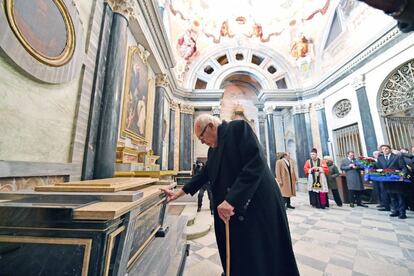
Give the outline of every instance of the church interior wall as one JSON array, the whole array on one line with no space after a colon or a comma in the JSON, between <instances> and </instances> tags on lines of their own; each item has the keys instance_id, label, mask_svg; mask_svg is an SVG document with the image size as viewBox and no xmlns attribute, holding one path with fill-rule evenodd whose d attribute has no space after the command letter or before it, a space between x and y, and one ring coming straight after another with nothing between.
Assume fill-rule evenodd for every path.
<instances>
[{"instance_id":1,"label":"church interior wall","mask_svg":"<svg viewBox=\"0 0 414 276\"><path fill-rule=\"evenodd\" d=\"M387 143L386 135L381 115L381 108L379 105L381 84L395 68L413 58L414 48L413 39L407 39L398 44L394 47L383 53L378 59L374 60L371 68L369 67L361 69L362 72L365 72L365 80L366 88L374 125L377 137L378 144ZM410 38L414 38L413 34Z\"/></svg>"},{"instance_id":2,"label":"church interior wall","mask_svg":"<svg viewBox=\"0 0 414 276\"><path fill-rule=\"evenodd\" d=\"M321 141L320 137L319 128L319 123L316 111L313 104L312 104L309 110L309 113L311 128L312 137L313 145L310 145L310 146L315 148L319 151L317 152L322 152L322 148L321 143L326 141Z\"/></svg>"},{"instance_id":3,"label":"church interior wall","mask_svg":"<svg viewBox=\"0 0 414 276\"><path fill-rule=\"evenodd\" d=\"M0 106L0 128L8 131L2 133L0 157L1 160L12 160L38 162L56 162L65 163L69 161L73 134L73 130L80 87L81 76L79 75L68 83L53 85L42 83L34 80L11 64L11 61L2 55L0 59L0 93L1 97Z\"/></svg>"},{"instance_id":4,"label":"church interior wall","mask_svg":"<svg viewBox=\"0 0 414 276\"><path fill-rule=\"evenodd\" d=\"M193 145L194 151L194 158L193 162L195 162L197 158L205 158L207 157L208 147L207 145L203 144L198 140L200 139L195 139L193 140L194 146ZM197 109L194 113L194 118L197 118L199 115L204 114L211 114L211 111L201 110L203 111L197 111Z\"/></svg>"},{"instance_id":5,"label":"church interior wall","mask_svg":"<svg viewBox=\"0 0 414 276\"><path fill-rule=\"evenodd\" d=\"M363 131L362 130L361 121L359 111L359 107L357 99L356 92L353 88L351 83L351 77L344 79L342 85L337 86L341 87L332 94L324 99L325 103L325 110L329 136L329 140L333 143L333 155L336 156L337 149L334 135L334 131L341 128L355 124L359 124L358 125L360 136L360 141L362 145L363 151L365 148L365 142L362 136ZM350 100L351 104L351 109L349 113L342 118L335 115L334 108L335 104L344 99ZM335 160L338 164L339 160Z\"/></svg>"},{"instance_id":6,"label":"church interior wall","mask_svg":"<svg viewBox=\"0 0 414 276\"><path fill-rule=\"evenodd\" d=\"M357 123L359 127L361 138L361 142L364 154L371 154L366 152L365 142L362 136L362 128L356 92L352 84L357 76L363 75L370 109L378 143L379 144L386 143L386 136L380 113L379 107L380 87L382 83L393 70L401 64L411 59L414 46L411 39L407 38L383 53L362 67L353 74L342 80L323 94L325 102L325 107L330 140L334 143L333 130ZM349 114L342 118L336 117L333 113L333 106L342 99L349 99L352 105L352 109Z\"/></svg>"},{"instance_id":7,"label":"church interior wall","mask_svg":"<svg viewBox=\"0 0 414 276\"><path fill-rule=\"evenodd\" d=\"M46 185L64 181L72 174L80 174L81 166L78 162L77 155L82 156L83 148L81 153L75 152L74 145L78 143L77 136L83 137L83 133L77 133L78 127L82 128L82 122L87 122L87 108L82 107L90 92L85 90L85 82L90 82L93 75L90 71L86 72L85 67L95 62L87 59L92 56L87 50L94 50L98 36L92 34L96 18L94 17L103 5L103 1L72 1L82 27L78 34L82 35L82 39L76 38L84 44L81 48L85 50L75 57L84 66L71 80L53 84L41 81L27 73L2 51L0 55L0 94L2 99L0 103L0 128L6 130L0 138L0 160L4 160L6 166L18 166L13 170L12 177L0 178L0 191L32 190L36 185ZM44 172L46 164L50 164L48 172Z\"/></svg>"}]
</instances>

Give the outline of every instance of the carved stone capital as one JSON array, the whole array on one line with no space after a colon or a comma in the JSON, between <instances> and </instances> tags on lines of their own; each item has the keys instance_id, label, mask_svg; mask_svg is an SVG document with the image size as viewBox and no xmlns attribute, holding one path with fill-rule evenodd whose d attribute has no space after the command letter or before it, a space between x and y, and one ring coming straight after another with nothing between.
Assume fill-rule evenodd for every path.
<instances>
[{"instance_id":1,"label":"carved stone capital","mask_svg":"<svg viewBox=\"0 0 414 276\"><path fill-rule=\"evenodd\" d=\"M352 82L352 85L355 90L359 90L358 89L365 86L365 76L363 75L359 75L355 76Z\"/></svg>"},{"instance_id":2,"label":"carved stone capital","mask_svg":"<svg viewBox=\"0 0 414 276\"><path fill-rule=\"evenodd\" d=\"M181 113L192 114L194 114L194 106L189 104L184 103L180 103L180 109Z\"/></svg>"},{"instance_id":3,"label":"carved stone capital","mask_svg":"<svg viewBox=\"0 0 414 276\"><path fill-rule=\"evenodd\" d=\"M111 8L114 13L118 13L122 15L129 20L131 16L132 17L135 16L135 9L134 2L131 0L106 0L106 1Z\"/></svg>"},{"instance_id":4,"label":"carved stone capital","mask_svg":"<svg viewBox=\"0 0 414 276\"><path fill-rule=\"evenodd\" d=\"M266 107L265 108L265 113L266 115L273 114L274 111L273 106L268 106Z\"/></svg>"},{"instance_id":5,"label":"carved stone capital","mask_svg":"<svg viewBox=\"0 0 414 276\"><path fill-rule=\"evenodd\" d=\"M138 47L139 50L138 53L141 58L144 62L146 65L147 63L149 55L150 57L150 52L146 50L143 46L139 44Z\"/></svg>"},{"instance_id":6,"label":"carved stone capital","mask_svg":"<svg viewBox=\"0 0 414 276\"><path fill-rule=\"evenodd\" d=\"M317 101L313 103L312 104L313 108L316 110L320 110L324 109L324 100L320 100L318 101Z\"/></svg>"},{"instance_id":7,"label":"carved stone capital","mask_svg":"<svg viewBox=\"0 0 414 276\"><path fill-rule=\"evenodd\" d=\"M175 111L179 110L179 103L177 101L171 100L170 103L170 109Z\"/></svg>"},{"instance_id":8,"label":"carved stone capital","mask_svg":"<svg viewBox=\"0 0 414 276\"><path fill-rule=\"evenodd\" d=\"M156 76L155 85L158 86L167 87L169 83L168 78L169 77L165 74L156 74Z\"/></svg>"},{"instance_id":9,"label":"carved stone capital","mask_svg":"<svg viewBox=\"0 0 414 276\"><path fill-rule=\"evenodd\" d=\"M309 111L309 104L300 104L293 107L293 114L308 113Z\"/></svg>"}]
</instances>

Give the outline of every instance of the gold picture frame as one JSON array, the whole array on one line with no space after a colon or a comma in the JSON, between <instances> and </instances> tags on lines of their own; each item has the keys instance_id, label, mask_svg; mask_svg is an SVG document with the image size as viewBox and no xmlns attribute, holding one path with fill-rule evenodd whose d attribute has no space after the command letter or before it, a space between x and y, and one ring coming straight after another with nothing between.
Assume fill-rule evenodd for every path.
<instances>
[{"instance_id":1,"label":"gold picture frame","mask_svg":"<svg viewBox=\"0 0 414 276\"><path fill-rule=\"evenodd\" d=\"M136 46L131 46L128 50L128 55L124 88L123 103L121 126L121 136L130 138L134 142L140 144L147 144L146 136L147 138L146 128L148 116L148 68L146 62L143 58L142 53L140 48Z\"/></svg>"},{"instance_id":2,"label":"gold picture frame","mask_svg":"<svg viewBox=\"0 0 414 276\"><path fill-rule=\"evenodd\" d=\"M76 41L75 36L75 30L73 22L68 10L63 0L56 0L50 1L42 0L18 2L14 0L5 0L5 10L7 19L12 30L18 40L30 55L44 64L55 67L63 66L70 61L74 54ZM65 41L59 39L57 34L62 35L63 28L66 32L65 35ZM55 18L58 14L62 18ZM55 21L55 28L51 27ZM46 28L47 32L44 31ZM58 24L60 22L63 24Z\"/></svg>"}]
</instances>

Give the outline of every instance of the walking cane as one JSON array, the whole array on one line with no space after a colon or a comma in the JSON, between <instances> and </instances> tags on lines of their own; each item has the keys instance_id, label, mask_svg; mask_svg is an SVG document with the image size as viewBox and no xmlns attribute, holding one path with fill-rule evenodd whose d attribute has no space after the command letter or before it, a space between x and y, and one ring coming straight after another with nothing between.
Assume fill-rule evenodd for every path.
<instances>
[{"instance_id":1,"label":"walking cane","mask_svg":"<svg viewBox=\"0 0 414 276\"><path fill-rule=\"evenodd\" d=\"M230 242L229 225L229 221L228 219L225 223L226 237L226 274L224 275L229 276L230 276Z\"/></svg>"}]
</instances>

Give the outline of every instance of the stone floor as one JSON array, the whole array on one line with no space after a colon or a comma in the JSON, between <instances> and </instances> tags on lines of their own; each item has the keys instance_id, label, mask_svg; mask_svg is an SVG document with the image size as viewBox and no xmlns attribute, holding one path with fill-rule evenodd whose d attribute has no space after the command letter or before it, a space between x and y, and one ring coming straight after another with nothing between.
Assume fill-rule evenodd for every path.
<instances>
[{"instance_id":1,"label":"stone floor","mask_svg":"<svg viewBox=\"0 0 414 276\"><path fill-rule=\"evenodd\" d=\"M373 204L368 208L359 207L351 208L349 206L337 207L333 201L330 202L331 208L325 210L315 209L309 206L307 194L299 192L297 197L292 200L292 205L296 206L296 210L288 210L289 221L294 250L301 275L345 276L350 275L355 276L368 275L377 276L396 275L400 276L414 275L414 212L407 212L408 219L404 220L389 217L387 212L378 212ZM222 271L215 241L213 229L206 236L190 241L190 252L184 272L184 276L219 276ZM201 212L209 212L206 208Z\"/></svg>"}]
</instances>

